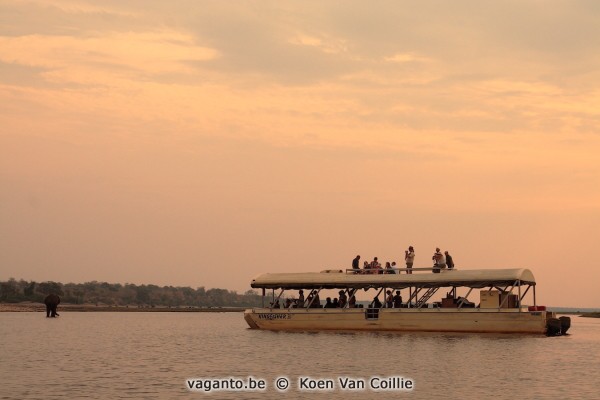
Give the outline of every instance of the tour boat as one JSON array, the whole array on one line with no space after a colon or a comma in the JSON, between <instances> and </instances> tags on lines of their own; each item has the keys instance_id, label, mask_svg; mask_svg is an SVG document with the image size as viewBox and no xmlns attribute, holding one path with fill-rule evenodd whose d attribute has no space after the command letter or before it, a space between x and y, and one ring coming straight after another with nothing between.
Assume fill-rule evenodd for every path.
<instances>
[{"instance_id":1,"label":"tour boat","mask_svg":"<svg viewBox=\"0 0 600 400\"><path fill-rule=\"evenodd\" d=\"M252 288L262 289L263 307L245 310L244 317L250 328L267 330L304 331L338 330L343 331L413 331L547 334L551 336L565 334L570 327L570 319L566 317L556 318L555 313L546 310L545 306L536 305L536 280L529 269L489 269L467 270L426 268L397 269L392 271L384 270L378 273L362 270L327 270L320 272L298 273L269 273L258 276L251 283ZM288 298L297 298L300 289L309 294L325 293L333 289L336 294L341 290L347 299L365 291L371 299L375 288L377 298L383 293L383 308L376 308L371 304L350 306L348 301L343 307L327 308L305 301L302 305L285 308L278 307L287 291ZM389 308L385 307L385 297L388 289L395 293L398 289L406 301ZM443 297L436 302L433 297L441 288ZM479 297L476 302L468 299L472 294ZM529 306L524 305L527 299L531 302ZM266 307L265 300L270 300Z\"/></svg>"}]
</instances>

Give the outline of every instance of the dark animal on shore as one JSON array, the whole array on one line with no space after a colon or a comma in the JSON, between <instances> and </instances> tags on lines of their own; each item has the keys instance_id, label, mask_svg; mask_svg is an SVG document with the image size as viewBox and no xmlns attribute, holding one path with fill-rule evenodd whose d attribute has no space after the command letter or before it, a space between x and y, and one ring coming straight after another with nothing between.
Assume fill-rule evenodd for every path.
<instances>
[{"instance_id":1,"label":"dark animal on shore","mask_svg":"<svg viewBox=\"0 0 600 400\"><path fill-rule=\"evenodd\" d=\"M57 312L57 308L60 303L60 297L57 295L52 293L47 296L44 300L44 302L46 306L46 311L47 317L55 317L60 315Z\"/></svg>"}]
</instances>

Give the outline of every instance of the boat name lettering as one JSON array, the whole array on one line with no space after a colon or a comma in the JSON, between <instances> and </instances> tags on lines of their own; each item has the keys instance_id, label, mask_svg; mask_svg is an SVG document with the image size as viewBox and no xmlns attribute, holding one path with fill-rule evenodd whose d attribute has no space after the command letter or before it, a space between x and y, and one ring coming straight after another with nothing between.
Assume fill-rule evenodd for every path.
<instances>
[{"instance_id":1,"label":"boat name lettering","mask_svg":"<svg viewBox=\"0 0 600 400\"><path fill-rule=\"evenodd\" d=\"M275 320L276 319L291 319L291 314L279 313L262 313L258 314L259 319Z\"/></svg>"}]
</instances>

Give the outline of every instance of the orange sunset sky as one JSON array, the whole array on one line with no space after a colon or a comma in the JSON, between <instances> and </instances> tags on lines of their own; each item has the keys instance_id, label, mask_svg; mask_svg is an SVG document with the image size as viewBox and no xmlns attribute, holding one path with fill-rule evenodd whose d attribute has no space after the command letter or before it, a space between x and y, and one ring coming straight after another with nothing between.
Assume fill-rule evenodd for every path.
<instances>
[{"instance_id":1,"label":"orange sunset sky","mask_svg":"<svg viewBox=\"0 0 600 400\"><path fill-rule=\"evenodd\" d=\"M300 1L2 0L0 8L0 277L41 281L82 282L91 280L247 290L252 277L264 272L296 272L349 267L354 255L402 263L406 246L415 246L417 267L428 267L436 245L451 252L459 269L528 267L538 280L538 304L600 308L600 1L377 1Z\"/></svg>"}]
</instances>

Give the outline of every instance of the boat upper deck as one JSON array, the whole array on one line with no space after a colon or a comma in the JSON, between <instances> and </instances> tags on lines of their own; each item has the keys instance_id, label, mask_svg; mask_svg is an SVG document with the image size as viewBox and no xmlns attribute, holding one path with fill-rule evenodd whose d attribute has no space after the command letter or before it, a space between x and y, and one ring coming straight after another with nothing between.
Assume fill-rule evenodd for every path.
<instances>
[{"instance_id":1,"label":"boat upper deck","mask_svg":"<svg viewBox=\"0 0 600 400\"><path fill-rule=\"evenodd\" d=\"M498 285L535 285L535 278L530 270L521 268L509 269L447 270L443 269L438 273L432 273L432 268L415 268L413 274L358 274L351 270L329 270L321 272L295 273L269 273L263 274L253 279L251 284L251 288L286 289L329 289L382 287L402 289L410 287L431 288L456 286L461 287L480 288ZM425 270L429 272L420 272Z\"/></svg>"}]
</instances>

